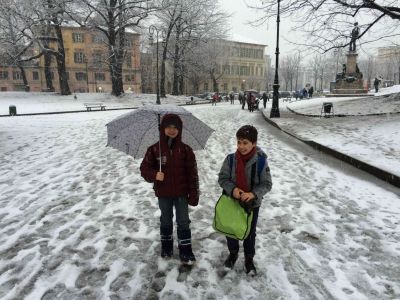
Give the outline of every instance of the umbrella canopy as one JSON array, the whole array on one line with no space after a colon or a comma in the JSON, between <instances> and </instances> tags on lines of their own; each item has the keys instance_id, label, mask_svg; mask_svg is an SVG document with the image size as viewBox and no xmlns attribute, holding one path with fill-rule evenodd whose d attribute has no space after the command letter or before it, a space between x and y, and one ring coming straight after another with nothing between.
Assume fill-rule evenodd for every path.
<instances>
[{"instance_id":1,"label":"umbrella canopy","mask_svg":"<svg viewBox=\"0 0 400 300\"><path fill-rule=\"evenodd\" d=\"M207 141L214 130L197 118L184 108L179 106L161 105L146 105L136 110L120 116L108 123L107 128L108 140L107 145L124 152L136 158L143 157L148 147L159 141L159 126L162 116L166 114L177 114L181 119L183 124L182 135L182 141L194 150L204 149Z\"/></svg>"}]
</instances>

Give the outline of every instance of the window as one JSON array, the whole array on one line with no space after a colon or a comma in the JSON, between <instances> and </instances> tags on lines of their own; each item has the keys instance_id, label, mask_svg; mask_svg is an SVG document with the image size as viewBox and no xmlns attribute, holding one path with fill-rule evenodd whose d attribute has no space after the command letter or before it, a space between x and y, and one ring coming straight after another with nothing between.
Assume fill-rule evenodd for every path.
<instances>
[{"instance_id":1,"label":"window","mask_svg":"<svg viewBox=\"0 0 400 300\"><path fill-rule=\"evenodd\" d=\"M228 91L228 84L226 83L224 83L223 88L224 91Z\"/></svg>"},{"instance_id":2,"label":"window","mask_svg":"<svg viewBox=\"0 0 400 300\"><path fill-rule=\"evenodd\" d=\"M128 52L125 58L126 63L127 67L131 68L132 66L132 58L131 53Z\"/></svg>"},{"instance_id":3,"label":"window","mask_svg":"<svg viewBox=\"0 0 400 300\"><path fill-rule=\"evenodd\" d=\"M208 83L204 83L204 91L208 91Z\"/></svg>"},{"instance_id":4,"label":"window","mask_svg":"<svg viewBox=\"0 0 400 300\"><path fill-rule=\"evenodd\" d=\"M134 38L126 38L125 43L126 47L128 48L132 48L134 44L133 39Z\"/></svg>"},{"instance_id":5,"label":"window","mask_svg":"<svg viewBox=\"0 0 400 300\"><path fill-rule=\"evenodd\" d=\"M8 80L8 71L0 71L0 80Z\"/></svg>"},{"instance_id":6,"label":"window","mask_svg":"<svg viewBox=\"0 0 400 300\"><path fill-rule=\"evenodd\" d=\"M96 44L100 44L104 43L105 40L103 35L99 34L95 34L93 35L92 36L92 42Z\"/></svg>"},{"instance_id":7,"label":"window","mask_svg":"<svg viewBox=\"0 0 400 300\"><path fill-rule=\"evenodd\" d=\"M72 38L74 43L83 43L84 39L84 37L82 33L72 33Z\"/></svg>"},{"instance_id":8,"label":"window","mask_svg":"<svg viewBox=\"0 0 400 300\"><path fill-rule=\"evenodd\" d=\"M105 81L105 73L95 73L95 80L98 81Z\"/></svg>"},{"instance_id":9,"label":"window","mask_svg":"<svg viewBox=\"0 0 400 300\"><path fill-rule=\"evenodd\" d=\"M39 72L38 71L34 71L33 70L32 75L33 80L39 80Z\"/></svg>"},{"instance_id":10,"label":"window","mask_svg":"<svg viewBox=\"0 0 400 300\"><path fill-rule=\"evenodd\" d=\"M75 52L74 55L74 62L77 63L84 63L86 58L84 53L82 52Z\"/></svg>"},{"instance_id":11,"label":"window","mask_svg":"<svg viewBox=\"0 0 400 300\"><path fill-rule=\"evenodd\" d=\"M13 80L21 80L22 78L21 72L19 71L13 71Z\"/></svg>"},{"instance_id":12,"label":"window","mask_svg":"<svg viewBox=\"0 0 400 300\"><path fill-rule=\"evenodd\" d=\"M76 80L81 81L82 81L86 80L87 76L87 74L83 72L76 72L75 75Z\"/></svg>"},{"instance_id":13,"label":"window","mask_svg":"<svg viewBox=\"0 0 400 300\"><path fill-rule=\"evenodd\" d=\"M93 65L97 67L101 67L103 62L103 59L102 52L97 51L93 53Z\"/></svg>"},{"instance_id":14,"label":"window","mask_svg":"<svg viewBox=\"0 0 400 300\"><path fill-rule=\"evenodd\" d=\"M132 81L133 83L134 79L134 75L125 75L125 81L127 82L131 82Z\"/></svg>"}]
</instances>

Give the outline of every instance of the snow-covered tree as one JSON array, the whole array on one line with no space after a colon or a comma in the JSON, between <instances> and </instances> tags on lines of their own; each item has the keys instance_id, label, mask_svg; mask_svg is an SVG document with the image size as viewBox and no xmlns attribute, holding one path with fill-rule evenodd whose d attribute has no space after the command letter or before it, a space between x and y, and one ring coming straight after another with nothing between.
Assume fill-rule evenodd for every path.
<instances>
[{"instance_id":1,"label":"snow-covered tree","mask_svg":"<svg viewBox=\"0 0 400 300\"><path fill-rule=\"evenodd\" d=\"M108 56L105 62L108 64L112 82L112 94L118 96L124 93L122 71L122 67L125 59L127 42L126 31L138 29L140 23L148 16L150 12L156 9L151 1L147 0L74 0L70 6L68 11L71 18L81 25L95 30L100 32L106 37L105 42L108 49Z\"/></svg>"}]
</instances>

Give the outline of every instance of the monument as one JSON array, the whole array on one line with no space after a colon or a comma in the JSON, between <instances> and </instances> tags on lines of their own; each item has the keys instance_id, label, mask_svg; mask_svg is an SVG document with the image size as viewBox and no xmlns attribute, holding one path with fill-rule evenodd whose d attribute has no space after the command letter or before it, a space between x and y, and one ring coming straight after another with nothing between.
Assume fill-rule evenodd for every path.
<instances>
[{"instance_id":1,"label":"monument","mask_svg":"<svg viewBox=\"0 0 400 300\"><path fill-rule=\"evenodd\" d=\"M369 92L364 89L363 82L363 75L360 71L357 64L357 60L356 41L359 36L359 30L358 23L356 22L353 29L351 33L351 39L348 53L346 54L347 58L347 63L343 65L342 72L337 74L336 77L335 86L330 96L364 96Z\"/></svg>"}]
</instances>

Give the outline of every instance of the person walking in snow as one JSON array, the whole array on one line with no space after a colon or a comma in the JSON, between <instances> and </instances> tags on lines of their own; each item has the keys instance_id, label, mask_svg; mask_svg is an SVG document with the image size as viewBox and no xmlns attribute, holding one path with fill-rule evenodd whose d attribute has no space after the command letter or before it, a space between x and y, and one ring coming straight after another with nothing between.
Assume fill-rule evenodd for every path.
<instances>
[{"instance_id":1,"label":"person walking in snow","mask_svg":"<svg viewBox=\"0 0 400 300\"><path fill-rule=\"evenodd\" d=\"M262 96L263 101L263 105L264 109L266 108L266 104L269 99L267 94L265 91Z\"/></svg>"},{"instance_id":2,"label":"person walking in snow","mask_svg":"<svg viewBox=\"0 0 400 300\"><path fill-rule=\"evenodd\" d=\"M140 166L141 176L148 182L154 183L154 187L155 193L158 198L158 204L161 211L160 222L161 254L161 258L171 258L173 254L173 207L175 207L179 255L181 262L185 264L193 264L196 260L192 250L191 237L190 220L188 210L188 205L197 206L199 199L199 180L196 159L191 147L182 142L182 121L178 115L172 114L167 114L162 119L160 126L160 141L149 147ZM161 158L161 170L159 169L160 163Z\"/></svg>"},{"instance_id":3,"label":"person walking in snow","mask_svg":"<svg viewBox=\"0 0 400 300\"><path fill-rule=\"evenodd\" d=\"M212 106L216 106L217 101L219 100L219 96L217 92L212 96Z\"/></svg>"},{"instance_id":4,"label":"person walking in snow","mask_svg":"<svg viewBox=\"0 0 400 300\"><path fill-rule=\"evenodd\" d=\"M376 76L374 82L375 92L377 93L379 89L379 85L380 81Z\"/></svg>"},{"instance_id":5,"label":"person walking in snow","mask_svg":"<svg viewBox=\"0 0 400 300\"><path fill-rule=\"evenodd\" d=\"M230 163L229 155L225 158L218 176L218 183L222 188L224 193L241 202L242 206L253 211L253 218L249 235L243 242L245 261L245 273L252 275L256 275L256 269L253 259L255 255L256 229L259 211L263 196L272 189L272 181L269 167L267 161L267 155L257 145L257 137L258 133L256 128L250 125L240 127L236 134L237 144L237 149ZM239 247L239 241L230 237L226 237L229 254L223 265L228 268L233 268L238 257ZM261 164L262 168L257 175L258 164Z\"/></svg>"}]
</instances>

